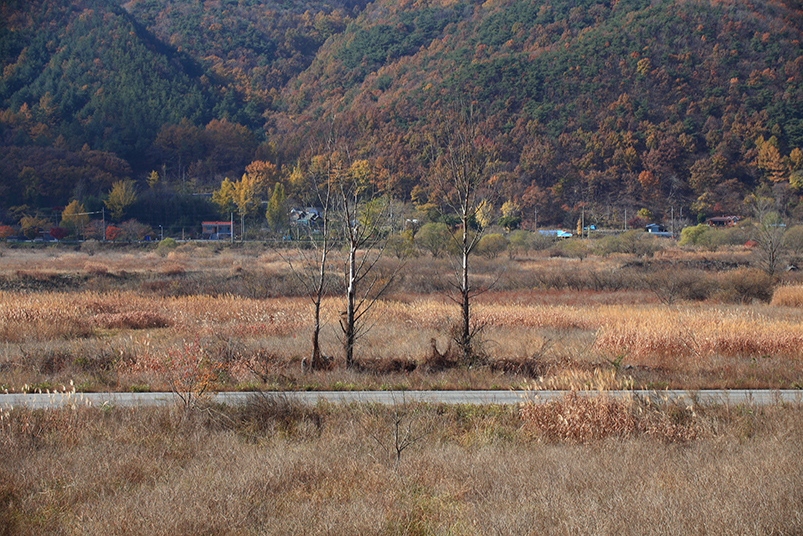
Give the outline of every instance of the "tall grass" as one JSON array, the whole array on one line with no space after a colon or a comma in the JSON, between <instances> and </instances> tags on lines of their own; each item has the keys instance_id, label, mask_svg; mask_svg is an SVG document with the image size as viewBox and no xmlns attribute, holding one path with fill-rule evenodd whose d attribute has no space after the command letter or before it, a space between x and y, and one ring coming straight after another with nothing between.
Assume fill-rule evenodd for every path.
<instances>
[{"instance_id":1,"label":"tall grass","mask_svg":"<svg viewBox=\"0 0 803 536\"><path fill-rule=\"evenodd\" d=\"M803 286L797 285L790 285L788 286L782 286L775 290L771 302L773 306L796 307L803 307Z\"/></svg>"},{"instance_id":2,"label":"tall grass","mask_svg":"<svg viewBox=\"0 0 803 536\"><path fill-rule=\"evenodd\" d=\"M485 326L480 338L491 367L473 385L511 386L525 378L499 377L494 370L544 372L558 362L581 368L608 367L611 362L641 370L640 385L666 380L666 374L676 375L676 382L698 376L688 387L701 387L718 375L715 385L735 385L737 377L747 378L752 385L786 387L803 380L803 326L800 312L771 305L626 304L552 305L526 299L510 305L503 293L496 302L488 295L474 307L474 319ZM19 383L37 383L46 381L86 383L79 373L98 357L111 355L117 375L89 380L118 382L112 389L145 383L156 389L157 379L131 364L166 353L182 341L200 339L209 350L211 360L222 362L220 389L243 383L264 382L264 378L249 373L249 365L259 355L272 355L272 377L300 381L300 359L308 354L312 320L309 302L302 298L254 299L228 295L156 297L133 292L54 292L20 293L0 291L0 342L4 344L5 366L17 370ZM442 352L450 345L450 332L459 315L454 305L440 296L420 296L402 301L386 300L379 304L358 346L358 357L368 369L392 369L382 361L424 363L431 352L432 339ZM327 355L339 356L340 344L336 312L342 307L339 298L326 299L322 348ZM332 378L331 382L373 383L369 378Z\"/></svg>"},{"instance_id":3,"label":"tall grass","mask_svg":"<svg viewBox=\"0 0 803 536\"><path fill-rule=\"evenodd\" d=\"M800 407L696 407L685 415L672 414L673 408L655 408L668 422L683 419L701 433L681 442L659 440L648 434L613 434L580 442L540 430L526 412L504 407L421 406L405 415L404 425L426 424L427 433L395 459L387 456L383 444L393 439L392 408L319 406L309 409L278 400L257 400L241 408L214 407L189 412L166 408L85 408L32 411L21 409L3 410L0 419L0 524L6 534L320 534L690 534L796 534L803 525L803 438Z\"/></svg>"},{"instance_id":4,"label":"tall grass","mask_svg":"<svg viewBox=\"0 0 803 536\"><path fill-rule=\"evenodd\" d=\"M166 388L157 375L135 365L139 361L162 357L184 341L199 339L214 363L220 362L217 388L344 388L389 386L452 388L515 387L538 376L560 377L561 369L589 371L610 366L633 377L637 387L789 387L803 384L803 311L791 306L796 286L780 285L770 305L756 298L765 288L766 280L748 269L709 273L698 266L741 265L735 256L711 259L685 258L678 252L656 254L657 266L696 266L689 271L720 289L706 302L660 299L660 293L644 288L644 267L627 257L588 258L582 262L534 256L502 261L510 266L500 276L498 263L482 260L476 268L486 280L498 277L502 287L479 295L473 303L473 319L483 327L477 340L488 363L468 374L461 370L428 372L423 368L434 352L446 352L460 311L448 297L448 284L431 293L421 292L448 264L428 257L418 259L367 320L356 350L361 369L347 372L341 366L325 376L300 374L300 361L310 352L311 304L294 289L285 259L265 249L213 251L207 247L181 246L165 259L153 252L140 254L100 251L91 256L78 252L16 253L0 257L0 276L11 290L0 290L0 367L3 387L17 391L24 384L59 384L72 380L83 390ZM323 353L339 358L341 351L339 316L343 303L335 292L324 301ZM570 271L579 278L570 285L546 284L544 278L568 277ZM181 266L181 270L165 270L165 262ZM722 301L721 296L733 296L734 305Z\"/></svg>"}]
</instances>

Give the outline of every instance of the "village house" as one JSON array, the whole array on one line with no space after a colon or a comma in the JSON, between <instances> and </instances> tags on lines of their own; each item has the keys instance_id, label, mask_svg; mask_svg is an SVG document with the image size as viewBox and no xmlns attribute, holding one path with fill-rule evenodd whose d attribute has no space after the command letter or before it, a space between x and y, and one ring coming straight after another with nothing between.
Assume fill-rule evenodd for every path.
<instances>
[{"instance_id":1,"label":"village house","mask_svg":"<svg viewBox=\"0 0 803 536\"><path fill-rule=\"evenodd\" d=\"M713 227L729 227L735 225L742 219L738 216L733 215L731 216L713 217L706 220L706 225Z\"/></svg>"},{"instance_id":2,"label":"village house","mask_svg":"<svg viewBox=\"0 0 803 536\"><path fill-rule=\"evenodd\" d=\"M230 239L232 236L232 223L229 221L204 221L202 224L202 235L203 239L212 240L219 240Z\"/></svg>"}]
</instances>

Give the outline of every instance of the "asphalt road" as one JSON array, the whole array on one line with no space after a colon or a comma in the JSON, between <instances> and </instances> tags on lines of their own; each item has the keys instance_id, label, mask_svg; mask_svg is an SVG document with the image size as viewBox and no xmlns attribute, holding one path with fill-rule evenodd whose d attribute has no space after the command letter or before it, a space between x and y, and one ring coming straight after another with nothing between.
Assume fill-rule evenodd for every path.
<instances>
[{"instance_id":1,"label":"asphalt road","mask_svg":"<svg viewBox=\"0 0 803 536\"><path fill-rule=\"evenodd\" d=\"M337 391L317 391L313 392L302 392L262 393L268 396L282 396L308 404L315 404L321 401L333 403L371 402L390 405L399 403L416 402L455 404L517 404L526 400L545 401L563 396L564 391ZM22 407L35 408L50 408L68 405L115 406L143 406L164 405L180 403L180 399L171 393L67 393L0 394L0 408ZM803 400L803 390L714 390L696 391L674 390L652 391L637 390L633 391L605 391L609 395L619 397L636 396L657 401L670 401L678 403L691 403L736 405L740 404L765 405L776 403L789 403L800 404ZM244 392L224 392L211 395L214 402L232 405L241 404L256 393ZM595 395L595 391L580 391L584 396Z\"/></svg>"}]
</instances>

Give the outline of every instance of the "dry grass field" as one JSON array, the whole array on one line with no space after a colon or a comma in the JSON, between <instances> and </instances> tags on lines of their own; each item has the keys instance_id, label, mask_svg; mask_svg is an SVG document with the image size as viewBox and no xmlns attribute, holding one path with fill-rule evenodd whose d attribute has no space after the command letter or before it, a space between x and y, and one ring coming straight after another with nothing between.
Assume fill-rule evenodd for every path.
<instances>
[{"instance_id":1,"label":"dry grass field","mask_svg":"<svg viewBox=\"0 0 803 536\"><path fill-rule=\"evenodd\" d=\"M113 249L88 252L66 248L4 249L0 262L0 387L10 391L58 389L71 383L80 391L133 390L168 390L194 359L197 376L189 379L215 389L480 389L521 387L535 382L561 388L561 378L613 368L621 385L642 388L799 388L803 383L803 288L793 275L773 281L751 267L745 251L705 252L661 249L651 260L624 255L575 259L539 253L517 258L475 259L475 285L491 288L474 299L473 319L484 327L477 339L483 365L473 368L433 366L433 340L439 354L447 353L460 310L449 298L450 263L426 257L410 259L385 296L376 304L355 350L359 366L348 371L342 366L339 313L344 307L336 291L324 300L323 353L335 357L335 370L303 374L300 361L311 352L312 308L283 257L263 245L217 249L213 246L186 244L162 256L154 249ZM391 271L395 261L387 258L379 270Z\"/></svg>"},{"instance_id":2,"label":"dry grass field","mask_svg":"<svg viewBox=\"0 0 803 536\"><path fill-rule=\"evenodd\" d=\"M213 407L185 411L178 408L71 408L44 410L7 409L0 414L0 534L192 535L203 534L534 535L538 534L649 535L723 534L773 535L800 534L803 527L803 436L801 407L649 407L636 401L620 402L600 398L587 402L570 396L550 406L486 407L404 405L392 408L368 406L299 406L282 399L256 395L248 404L237 408Z\"/></svg>"},{"instance_id":3,"label":"dry grass field","mask_svg":"<svg viewBox=\"0 0 803 536\"><path fill-rule=\"evenodd\" d=\"M184 406L156 408L88 407L78 403L57 409L0 408L0 535L69 534L205 535L310 534L440 535L537 534L803 534L803 409L800 405L755 407L654 404L635 398L581 397L577 390L627 387L680 388L741 387L799 388L803 382L803 288L792 274L773 281L749 267L748 252L660 251L649 260L619 254L580 260L544 254L476 261L475 282L493 287L474 300L474 318L485 326L477 346L484 359L474 369L446 365L432 354L447 355L458 308L448 299L450 264L424 257L410 260L376 309L357 349L358 366L346 371L339 356L339 296L326 297L323 351L336 357L333 370L303 373L300 360L309 354L312 313L284 259L263 245L218 249L188 244L163 255L152 249L0 249L0 382L4 391L172 390L184 396ZM395 389L449 389L510 388L531 388L519 407L298 405L271 391L294 389ZM209 406L202 392L217 389L258 390L243 407ZM539 388L568 388L566 397L550 403L534 403Z\"/></svg>"}]
</instances>

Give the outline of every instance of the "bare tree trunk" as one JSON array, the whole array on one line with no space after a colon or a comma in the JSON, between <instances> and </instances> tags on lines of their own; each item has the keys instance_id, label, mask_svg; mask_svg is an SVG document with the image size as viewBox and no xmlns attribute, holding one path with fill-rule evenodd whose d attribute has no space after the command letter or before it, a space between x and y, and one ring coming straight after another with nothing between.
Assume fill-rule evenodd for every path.
<instances>
[{"instance_id":1,"label":"bare tree trunk","mask_svg":"<svg viewBox=\"0 0 803 536\"><path fill-rule=\"evenodd\" d=\"M313 300L314 312L314 320L312 338L312 354L310 364L310 368L314 370L320 367L321 363L320 340L321 320L320 322L321 310L321 305L324 292L326 271L325 270L328 251L327 243L325 242L322 248L321 260L319 265L318 282L315 287L316 293ZM324 230L327 227L325 223Z\"/></svg>"},{"instance_id":2,"label":"bare tree trunk","mask_svg":"<svg viewBox=\"0 0 803 536\"><path fill-rule=\"evenodd\" d=\"M352 368L354 360L355 330L355 313L356 291L357 275L356 252L356 248L351 247L349 250L346 304L344 334L344 344L346 367Z\"/></svg>"},{"instance_id":3,"label":"bare tree trunk","mask_svg":"<svg viewBox=\"0 0 803 536\"><path fill-rule=\"evenodd\" d=\"M469 257L470 251L467 224L468 226L468 218L464 216L463 221L462 246L461 294L462 329L460 345L463 362L470 360L472 352L471 347L470 305L469 265Z\"/></svg>"}]
</instances>

